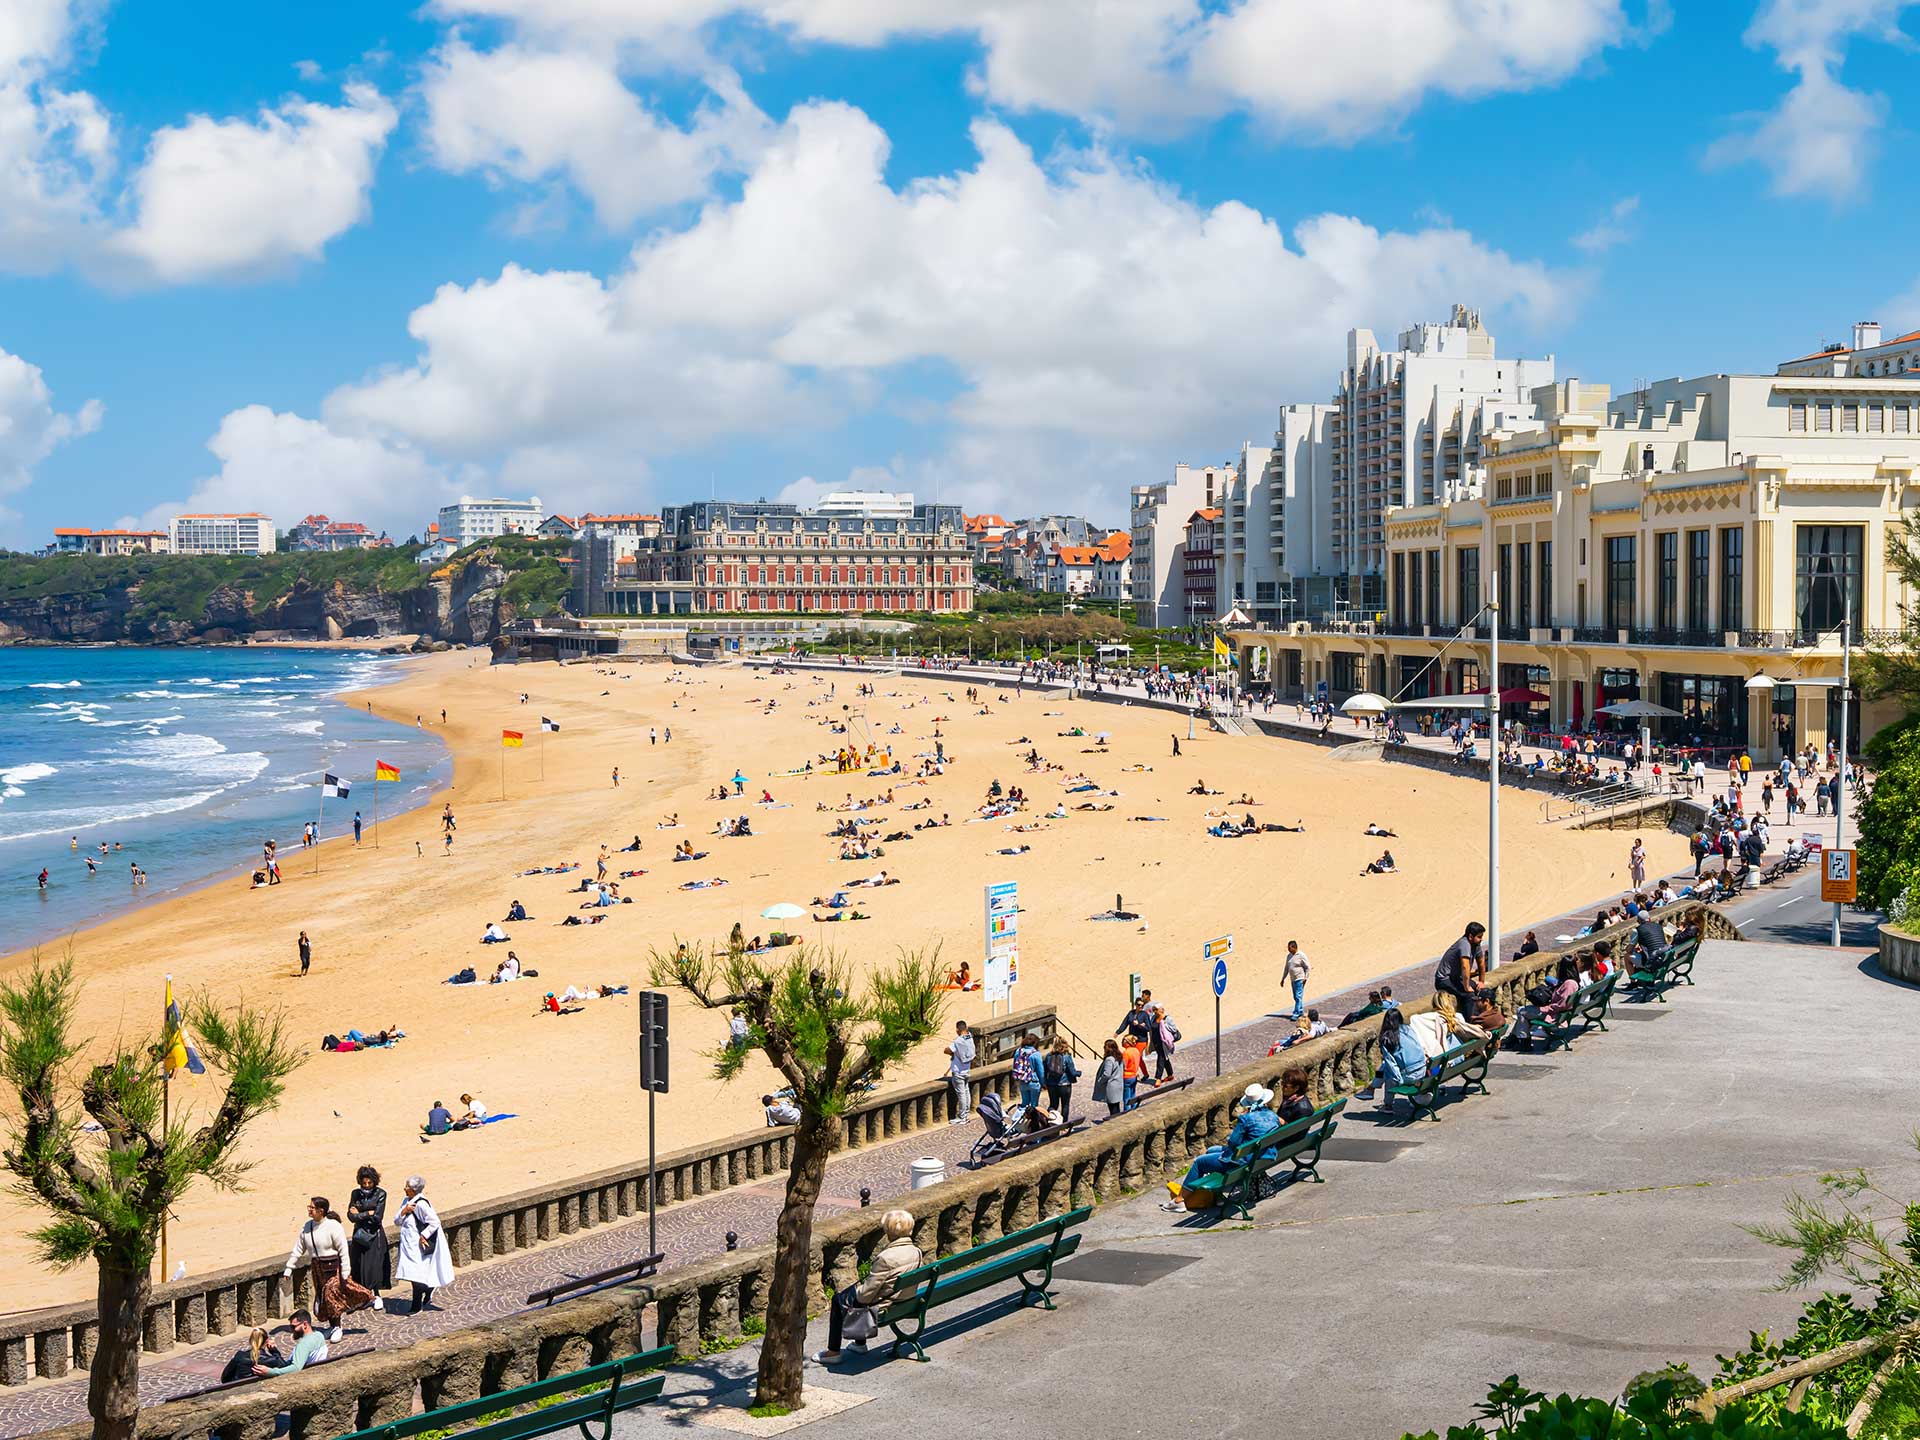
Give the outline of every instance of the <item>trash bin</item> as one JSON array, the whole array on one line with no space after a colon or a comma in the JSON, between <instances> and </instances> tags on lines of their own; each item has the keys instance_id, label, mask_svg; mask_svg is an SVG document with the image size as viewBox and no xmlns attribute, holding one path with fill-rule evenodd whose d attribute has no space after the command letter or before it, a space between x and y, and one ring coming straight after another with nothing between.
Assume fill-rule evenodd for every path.
<instances>
[{"instance_id":1,"label":"trash bin","mask_svg":"<svg viewBox=\"0 0 1920 1440\"><path fill-rule=\"evenodd\" d=\"M946 1178L944 1161L938 1158L922 1156L910 1162L911 1189L915 1191L941 1182Z\"/></svg>"}]
</instances>

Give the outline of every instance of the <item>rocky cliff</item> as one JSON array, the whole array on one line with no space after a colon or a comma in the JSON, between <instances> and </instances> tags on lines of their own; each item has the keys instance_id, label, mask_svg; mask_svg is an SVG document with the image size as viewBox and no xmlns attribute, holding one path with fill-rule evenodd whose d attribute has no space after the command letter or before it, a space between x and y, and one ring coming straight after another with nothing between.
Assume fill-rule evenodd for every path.
<instances>
[{"instance_id":1,"label":"rocky cliff","mask_svg":"<svg viewBox=\"0 0 1920 1440\"><path fill-rule=\"evenodd\" d=\"M35 586L44 593L0 594L0 643L60 642L161 644L212 643L255 637L330 639L416 635L432 642L488 644L516 612L504 593L509 575L500 566L479 559L418 576L346 576L272 576L272 593L262 594L261 577L219 578L201 593L184 586L167 568L184 562L156 556L148 565L122 573L85 575L81 580ZM0 556L0 568L36 562Z\"/></svg>"}]
</instances>

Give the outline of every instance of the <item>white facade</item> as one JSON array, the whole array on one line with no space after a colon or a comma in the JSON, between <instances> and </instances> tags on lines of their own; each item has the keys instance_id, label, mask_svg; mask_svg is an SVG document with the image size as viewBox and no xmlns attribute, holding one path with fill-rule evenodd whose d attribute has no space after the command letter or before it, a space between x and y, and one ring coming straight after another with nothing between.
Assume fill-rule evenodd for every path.
<instances>
[{"instance_id":1,"label":"white facade","mask_svg":"<svg viewBox=\"0 0 1920 1440\"><path fill-rule=\"evenodd\" d=\"M1782 375L1875 378L1920 375L1920 330L1883 340L1880 323L1864 321L1854 324L1851 347L1839 342L1832 342L1812 354L1782 363L1775 373Z\"/></svg>"},{"instance_id":2,"label":"white facade","mask_svg":"<svg viewBox=\"0 0 1920 1440\"><path fill-rule=\"evenodd\" d=\"M496 497L484 498L462 496L457 503L441 507L438 513L438 531L441 538L451 541L457 548L505 534L535 534L546 517L538 496L523 500Z\"/></svg>"},{"instance_id":3,"label":"white facade","mask_svg":"<svg viewBox=\"0 0 1920 1440\"><path fill-rule=\"evenodd\" d=\"M1350 600L1366 609L1383 604L1384 514L1389 507L1434 503L1470 493L1478 481L1486 399L1499 402L1511 415L1521 414L1532 390L1554 379L1554 359L1524 360L1498 356L1494 337L1482 328L1478 313L1456 305L1447 324L1420 324L1400 333L1397 350L1383 351L1369 329L1349 331L1347 365L1337 389L1331 430L1332 458L1331 530L1334 572L1344 577Z\"/></svg>"},{"instance_id":4,"label":"white facade","mask_svg":"<svg viewBox=\"0 0 1920 1440\"><path fill-rule=\"evenodd\" d=\"M1259 625L1277 625L1293 619L1317 619L1332 611L1334 569L1331 525L1332 459L1329 429L1336 407L1324 404L1295 404L1281 407L1272 447L1245 446L1222 504L1219 602L1222 609L1237 604Z\"/></svg>"},{"instance_id":5,"label":"white facade","mask_svg":"<svg viewBox=\"0 0 1920 1440\"><path fill-rule=\"evenodd\" d=\"M890 492L862 490L830 491L812 508L815 513L865 518L910 519L914 512L915 499L911 492Z\"/></svg>"},{"instance_id":6,"label":"white facade","mask_svg":"<svg viewBox=\"0 0 1920 1440\"><path fill-rule=\"evenodd\" d=\"M186 555L272 554L276 548L275 526L271 518L257 512L232 514L185 514L173 517L168 524L168 547L172 553Z\"/></svg>"},{"instance_id":7,"label":"white facade","mask_svg":"<svg viewBox=\"0 0 1920 1440\"><path fill-rule=\"evenodd\" d=\"M1195 466L1176 464L1172 481L1131 488L1131 599L1138 624L1153 628L1175 627L1187 622L1183 561L1187 526L1196 511L1217 505L1236 474L1235 466Z\"/></svg>"}]
</instances>

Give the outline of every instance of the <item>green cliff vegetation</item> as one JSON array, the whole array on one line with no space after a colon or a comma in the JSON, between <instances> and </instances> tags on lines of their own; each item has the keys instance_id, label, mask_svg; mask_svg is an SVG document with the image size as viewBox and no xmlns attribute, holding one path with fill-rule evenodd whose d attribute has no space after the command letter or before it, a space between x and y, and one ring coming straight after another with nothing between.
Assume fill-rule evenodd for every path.
<instances>
[{"instance_id":1,"label":"green cliff vegetation","mask_svg":"<svg viewBox=\"0 0 1920 1440\"><path fill-rule=\"evenodd\" d=\"M414 562L417 546L391 549L239 556L134 555L125 557L8 555L0 565L0 600L104 597L112 591L138 589L140 610L189 617L204 612L209 597L223 586L250 593L255 610L263 610L290 592L301 578L317 589L340 583L398 594L424 587L428 577Z\"/></svg>"}]
</instances>

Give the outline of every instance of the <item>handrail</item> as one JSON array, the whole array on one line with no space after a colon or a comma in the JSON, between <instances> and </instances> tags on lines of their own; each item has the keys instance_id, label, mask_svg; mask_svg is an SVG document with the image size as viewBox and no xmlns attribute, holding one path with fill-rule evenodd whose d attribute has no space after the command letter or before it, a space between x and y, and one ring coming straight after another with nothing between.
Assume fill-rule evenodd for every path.
<instances>
[{"instance_id":1,"label":"handrail","mask_svg":"<svg viewBox=\"0 0 1920 1440\"><path fill-rule=\"evenodd\" d=\"M654 1252L638 1260L615 1266L532 1292L526 1298L526 1304L531 1307L538 1302L550 1307L558 1297L579 1298L574 1292L585 1293L618 1283L653 1278L665 1257L662 1252Z\"/></svg>"},{"instance_id":2,"label":"handrail","mask_svg":"<svg viewBox=\"0 0 1920 1440\"><path fill-rule=\"evenodd\" d=\"M1057 1031L1065 1031L1076 1054L1084 1052L1088 1059L1098 1060L1104 1052L1094 1050L1094 1048L1055 1015L1054 1024Z\"/></svg>"}]
</instances>

